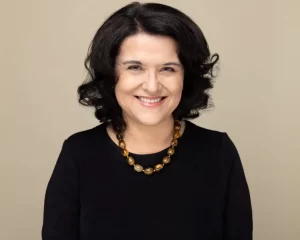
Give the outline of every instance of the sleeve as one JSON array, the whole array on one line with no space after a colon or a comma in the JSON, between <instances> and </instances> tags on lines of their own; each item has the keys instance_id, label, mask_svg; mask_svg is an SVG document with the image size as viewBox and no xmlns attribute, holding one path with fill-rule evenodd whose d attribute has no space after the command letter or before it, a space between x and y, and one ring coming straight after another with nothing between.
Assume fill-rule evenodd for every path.
<instances>
[{"instance_id":1,"label":"sleeve","mask_svg":"<svg viewBox=\"0 0 300 240\"><path fill-rule=\"evenodd\" d=\"M228 171L227 178L227 183L225 195L224 222L224 240L252 240L253 229L252 208L251 203L250 194L244 171L240 157L238 152L234 144L227 134L225 133L223 137L222 157Z\"/></svg>"},{"instance_id":2,"label":"sleeve","mask_svg":"<svg viewBox=\"0 0 300 240\"><path fill-rule=\"evenodd\" d=\"M50 179L48 183L45 196L43 221L42 232L42 240L79 240L79 168L72 156L72 152L70 148L70 144L68 140L65 140Z\"/></svg>"}]
</instances>

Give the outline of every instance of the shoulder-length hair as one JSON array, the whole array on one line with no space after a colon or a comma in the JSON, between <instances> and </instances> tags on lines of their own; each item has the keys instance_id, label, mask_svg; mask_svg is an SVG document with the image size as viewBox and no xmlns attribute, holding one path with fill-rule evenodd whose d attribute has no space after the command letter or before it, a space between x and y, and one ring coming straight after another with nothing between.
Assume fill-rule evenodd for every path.
<instances>
[{"instance_id":1,"label":"shoulder-length hair","mask_svg":"<svg viewBox=\"0 0 300 240\"><path fill-rule=\"evenodd\" d=\"M97 31L89 47L88 54L85 60L85 66L88 72L86 80L78 87L79 103L85 106L90 106L95 108L95 117L102 123L107 123L111 122L115 131L123 131L126 127L121 108L118 103L115 96L114 89L116 81L115 61L119 51L120 46L126 37L142 32L153 35L161 35L170 37L176 41L178 48L178 56L184 68L184 79L182 97L178 106L173 113L174 118L178 120L185 119L192 119L198 117L200 109L205 109L211 105L210 96L208 91L213 87L214 67L219 59L219 55L215 54L211 56L208 44L201 30L193 20L180 11L172 7L166 5L155 3L144 3L134 2L125 6L118 10L109 17Z\"/></svg>"}]
</instances>

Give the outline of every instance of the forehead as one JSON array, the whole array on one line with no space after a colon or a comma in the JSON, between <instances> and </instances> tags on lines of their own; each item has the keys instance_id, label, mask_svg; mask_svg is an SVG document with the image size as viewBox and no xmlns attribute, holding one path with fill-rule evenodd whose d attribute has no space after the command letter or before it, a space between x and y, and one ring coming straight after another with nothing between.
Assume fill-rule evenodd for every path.
<instances>
[{"instance_id":1,"label":"forehead","mask_svg":"<svg viewBox=\"0 0 300 240\"><path fill-rule=\"evenodd\" d=\"M177 46L176 42L172 38L165 36L151 35L144 33L139 33L128 37L121 43L119 54L117 58L120 61L137 60L143 62L154 63L163 62L174 61L178 60L177 50Z\"/></svg>"}]
</instances>

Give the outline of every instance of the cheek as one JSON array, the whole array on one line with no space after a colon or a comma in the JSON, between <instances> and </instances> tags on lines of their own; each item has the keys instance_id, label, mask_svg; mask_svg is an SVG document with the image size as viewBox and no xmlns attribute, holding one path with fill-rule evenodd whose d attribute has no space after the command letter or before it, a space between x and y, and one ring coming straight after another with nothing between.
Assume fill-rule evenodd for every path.
<instances>
[{"instance_id":1,"label":"cheek","mask_svg":"<svg viewBox=\"0 0 300 240\"><path fill-rule=\"evenodd\" d=\"M171 86L170 91L171 91L173 96L175 97L179 97L180 99L183 89L183 79L177 79L176 84L172 84L168 85Z\"/></svg>"},{"instance_id":2,"label":"cheek","mask_svg":"<svg viewBox=\"0 0 300 240\"><path fill-rule=\"evenodd\" d=\"M117 83L115 87L115 93L117 100L121 106L124 101L132 100L132 94L134 91L135 87L131 79L125 78L124 78L121 76L120 76Z\"/></svg>"},{"instance_id":3,"label":"cheek","mask_svg":"<svg viewBox=\"0 0 300 240\"><path fill-rule=\"evenodd\" d=\"M115 91L116 95L122 95L128 92L130 87L130 85L128 79L125 78L121 75L120 75L116 83L115 87Z\"/></svg>"}]
</instances>

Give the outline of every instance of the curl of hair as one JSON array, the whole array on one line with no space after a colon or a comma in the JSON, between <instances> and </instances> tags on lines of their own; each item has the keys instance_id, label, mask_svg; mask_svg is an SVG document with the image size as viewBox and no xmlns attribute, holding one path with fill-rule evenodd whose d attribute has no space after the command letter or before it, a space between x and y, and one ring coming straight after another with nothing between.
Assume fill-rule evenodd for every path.
<instances>
[{"instance_id":1,"label":"curl of hair","mask_svg":"<svg viewBox=\"0 0 300 240\"><path fill-rule=\"evenodd\" d=\"M116 83L115 62L118 52L123 40L127 37L138 33L143 32L153 35L161 35L170 37L176 41L178 46L178 56L184 68L184 82L182 96L180 103L173 113L174 118L180 120L197 118L200 114L200 110L213 106L210 100L209 90L213 88L214 68L219 59L219 55L215 54L211 56L208 44L200 28L187 15L176 9L166 5L155 3L144 3L134 2L121 8L110 16L97 31L89 47L88 53L85 62L85 66L88 72L87 78L78 88L79 103L85 106L89 106L95 108L95 116L100 122L105 123L111 122L115 131L124 131L126 124L122 115L122 110L116 99L114 91L114 87Z\"/></svg>"}]
</instances>

